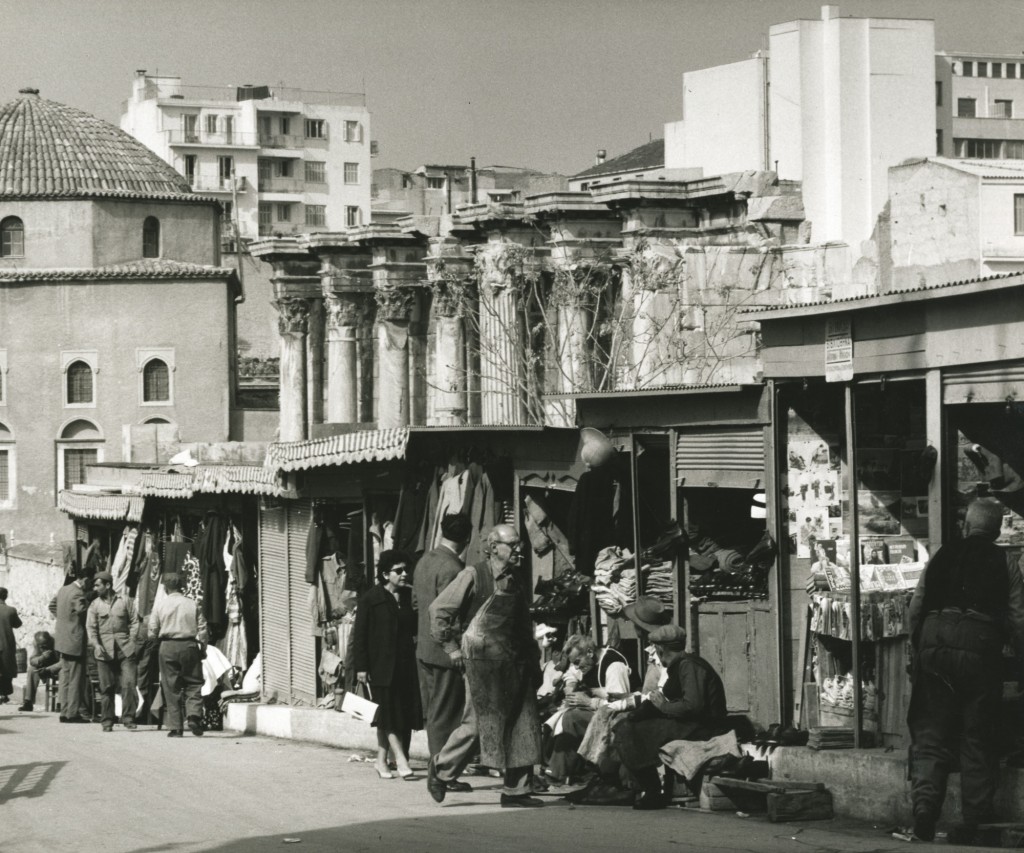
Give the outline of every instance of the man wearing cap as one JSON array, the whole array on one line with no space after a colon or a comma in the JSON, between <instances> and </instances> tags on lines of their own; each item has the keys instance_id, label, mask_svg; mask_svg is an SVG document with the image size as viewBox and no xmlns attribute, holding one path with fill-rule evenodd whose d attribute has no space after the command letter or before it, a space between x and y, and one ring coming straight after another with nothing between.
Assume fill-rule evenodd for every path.
<instances>
[{"instance_id":1,"label":"man wearing cap","mask_svg":"<svg viewBox=\"0 0 1024 853\"><path fill-rule=\"evenodd\" d=\"M61 664L58 693L60 708L60 721L66 723L86 723L90 721L82 715L85 704L85 656L87 649L85 622L89 604L86 595L84 578L71 578L57 593L51 604L51 611L55 617L55 650L60 654Z\"/></svg>"},{"instance_id":2,"label":"man wearing cap","mask_svg":"<svg viewBox=\"0 0 1024 853\"><path fill-rule=\"evenodd\" d=\"M622 763L630 772L638 784L640 792L633 808L646 810L666 807L658 773L660 747L673 740L708 740L727 731L725 694L721 679L706 660L685 651L687 636L685 628L670 624L654 628L648 636L664 669L665 681L659 690L652 691L638 709L614 728L613 740Z\"/></svg>"},{"instance_id":3,"label":"man wearing cap","mask_svg":"<svg viewBox=\"0 0 1024 853\"><path fill-rule=\"evenodd\" d=\"M483 765L505 769L501 806L507 808L542 806L542 801L530 796L533 789L533 766L541 760L540 731L535 692L540 682L539 649L534 639L529 610L530 594L518 571L521 549L520 537L512 526L499 523L487 535L485 561L463 570L429 607L433 638L440 643L453 664L466 672L466 709L461 723L428 765L427 787L435 802L442 802L450 784L463 771L479 745Z\"/></svg>"},{"instance_id":4,"label":"man wearing cap","mask_svg":"<svg viewBox=\"0 0 1024 853\"><path fill-rule=\"evenodd\" d=\"M1003 506L993 499L976 499L967 507L963 538L943 545L925 567L910 605L911 644L913 652L912 690L908 721L911 734L910 769L915 837L931 842L945 796L948 777L958 743L964 823L949 829L948 842L970 845L979 839L978 825L995 820L994 801L999 771L998 721L1002 694L1002 650L1006 641L1013 641L1019 660L1024 653L1024 589L1020 569L995 542L1002 528Z\"/></svg>"},{"instance_id":5,"label":"man wearing cap","mask_svg":"<svg viewBox=\"0 0 1024 853\"><path fill-rule=\"evenodd\" d=\"M104 570L96 574L93 585L97 595L87 610L86 624L87 638L96 659L101 699L101 723L103 732L111 732L114 724L114 697L116 682L115 672L120 674L122 701L121 723L128 729L136 729L135 717L138 703L137 684L137 642L139 627L139 618L135 604L131 599L114 592L112 575Z\"/></svg>"},{"instance_id":6,"label":"man wearing cap","mask_svg":"<svg viewBox=\"0 0 1024 853\"><path fill-rule=\"evenodd\" d=\"M181 737L183 733L182 704L189 729L196 736L203 735L201 689L203 682L202 660L208 639L206 620L195 602L181 593L181 577L176 573L165 573L161 580L167 595L155 604L149 620L149 634L160 641L159 655L161 682L166 708L165 722L169 728L168 737Z\"/></svg>"},{"instance_id":7,"label":"man wearing cap","mask_svg":"<svg viewBox=\"0 0 1024 853\"><path fill-rule=\"evenodd\" d=\"M441 541L438 547L424 553L416 565L413 575L413 602L417 611L418 629L416 652L420 686L430 755L439 753L453 731L458 727L465 708L465 693L463 673L441 645L431 635L430 607L438 596L464 568L461 557L472 535L472 522L463 512L446 514L440 523ZM446 784L449 791L469 791L472 787L467 783L452 779Z\"/></svg>"}]
</instances>

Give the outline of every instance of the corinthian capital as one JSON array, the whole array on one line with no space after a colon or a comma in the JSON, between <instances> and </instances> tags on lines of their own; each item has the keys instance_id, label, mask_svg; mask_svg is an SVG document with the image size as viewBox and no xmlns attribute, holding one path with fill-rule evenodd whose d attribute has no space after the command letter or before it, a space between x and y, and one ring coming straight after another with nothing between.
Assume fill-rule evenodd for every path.
<instances>
[{"instance_id":1,"label":"corinthian capital","mask_svg":"<svg viewBox=\"0 0 1024 853\"><path fill-rule=\"evenodd\" d=\"M449 277L436 279L430 282L433 295L433 309L438 316L447 317L464 317L469 294L472 284L469 278Z\"/></svg>"},{"instance_id":2,"label":"corinthian capital","mask_svg":"<svg viewBox=\"0 0 1024 853\"><path fill-rule=\"evenodd\" d=\"M375 299L378 307L378 317L383 320L398 321L405 321L410 319L414 301L414 293L412 288L393 285L389 286L377 287L374 292Z\"/></svg>"},{"instance_id":3,"label":"corinthian capital","mask_svg":"<svg viewBox=\"0 0 1024 853\"><path fill-rule=\"evenodd\" d=\"M306 334L308 330L309 308L309 300L298 298L283 298L273 302L278 311L278 330L280 335L295 334Z\"/></svg>"},{"instance_id":4,"label":"corinthian capital","mask_svg":"<svg viewBox=\"0 0 1024 853\"><path fill-rule=\"evenodd\" d=\"M337 329L345 327L358 326L363 318L364 308L361 297L348 295L342 296L332 295L325 298L325 306L327 314L327 323L329 327Z\"/></svg>"}]
</instances>

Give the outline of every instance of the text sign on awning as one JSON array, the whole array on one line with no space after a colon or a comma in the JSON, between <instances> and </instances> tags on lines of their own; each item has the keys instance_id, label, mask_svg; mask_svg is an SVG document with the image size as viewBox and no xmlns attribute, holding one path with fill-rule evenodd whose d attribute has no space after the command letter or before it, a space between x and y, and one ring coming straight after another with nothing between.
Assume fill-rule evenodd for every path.
<instances>
[{"instance_id":1,"label":"text sign on awning","mask_svg":"<svg viewBox=\"0 0 1024 853\"><path fill-rule=\"evenodd\" d=\"M853 346L851 324L850 318L828 318L826 322L825 351L825 377L827 382L840 382L853 381Z\"/></svg>"}]
</instances>

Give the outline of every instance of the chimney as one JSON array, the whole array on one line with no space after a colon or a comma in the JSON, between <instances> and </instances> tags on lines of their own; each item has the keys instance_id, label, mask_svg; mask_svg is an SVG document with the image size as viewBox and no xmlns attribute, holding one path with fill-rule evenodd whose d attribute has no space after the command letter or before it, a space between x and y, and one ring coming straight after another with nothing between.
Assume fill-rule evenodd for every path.
<instances>
[{"instance_id":1,"label":"chimney","mask_svg":"<svg viewBox=\"0 0 1024 853\"><path fill-rule=\"evenodd\" d=\"M471 156L470 161L470 202L474 204L477 203L478 198L477 185L477 179L476 158Z\"/></svg>"},{"instance_id":2,"label":"chimney","mask_svg":"<svg viewBox=\"0 0 1024 853\"><path fill-rule=\"evenodd\" d=\"M136 68L135 73L137 77L144 77L147 73L146 69L137 69Z\"/></svg>"},{"instance_id":3,"label":"chimney","mask_svg":"<svg viewBox=\"0 0 1024 853\"><path fill-rule=\"evenodd\" d=\"M598 149L595 161L595 165L602 165L605 161L607 157L607 153L605 149Z\"/></svg>"}]
</instances>

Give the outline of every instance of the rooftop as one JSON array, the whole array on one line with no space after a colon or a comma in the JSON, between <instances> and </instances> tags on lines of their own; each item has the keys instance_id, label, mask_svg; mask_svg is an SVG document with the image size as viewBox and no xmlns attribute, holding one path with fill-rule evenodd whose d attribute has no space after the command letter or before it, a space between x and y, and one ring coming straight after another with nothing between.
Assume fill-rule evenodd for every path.
<instances>
[{"instance_id":1,"label":"rooftop","mask_svg":"<svg viewBox=\"0 0 1024 853\"><path fill-rule=\"evenodd\" d=\"M640 146L624 154L588 168L572 176L573 179L590 178L637 170L663 167L665 162L664 145L664 139L657 139Z\"/></svg>"},{"instance_id":2,"label":"rooftop","mask_svg":"<svg viewBox=\"0 0 1024 853\"><path fill-rule=\"evenodd\" d=\"M120 279L225 279L236 275L234 269L181 262L165 259L152 259L94 268L0 268L0 284L36 281L66 281Z\"/></svg>"}]
</instances>

